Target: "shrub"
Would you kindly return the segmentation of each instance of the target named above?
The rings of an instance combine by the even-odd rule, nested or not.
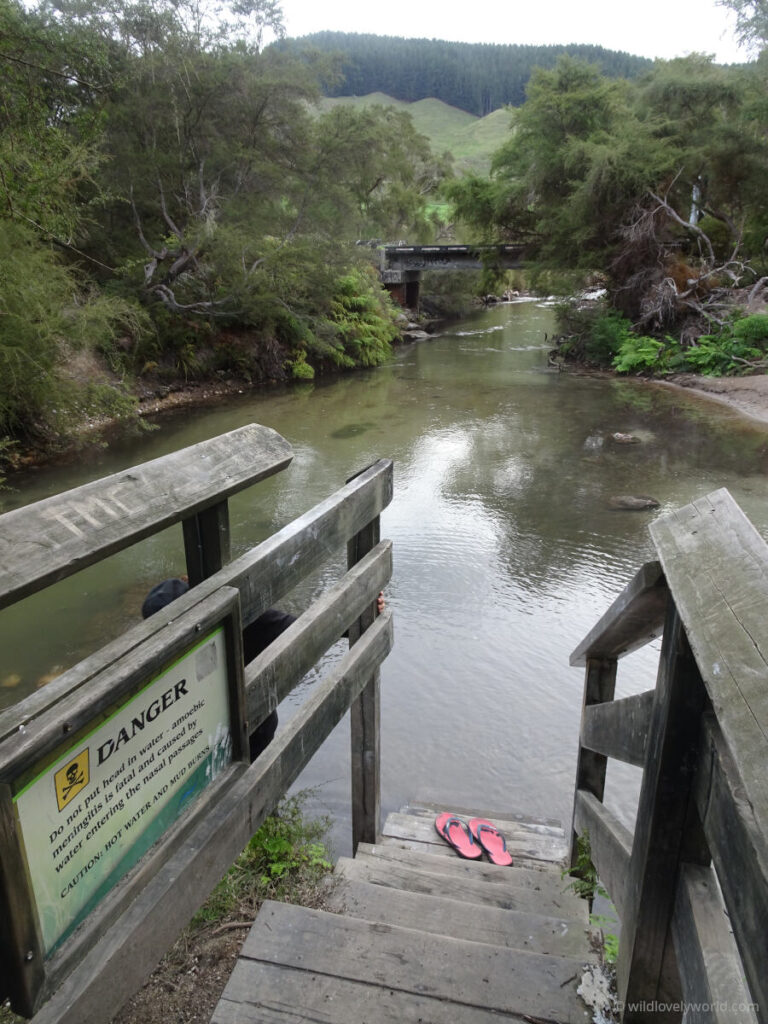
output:
[[[567,301],[558,305],[556,312],[558,327],[562,334],[557,345],[561,354],[576,360],[581,360],[604,366],[610,366],[621,347],[631,334],[631,324],[622,314],[609,308],[601,301],[586,303]]]
[[[764,348],[768,345],[768,314],[755,314],[735,321],[731,329],[733,335],[737,338],[757,344]]]
[[[265,899],[299,902],[309,905],[318,900],[323,878],[332,868],[327,850],[322,842],[330,827],[329,818],[310,820],[304,817],[303,806],[311,791],[305,791],[282,801],[275,813],[266,819],[250,840],[243,852],[192,920],[193,929],[221,919],[234,911],[252,915]]]
[[[389,297],[375,278],[375,272],[358,268],[337,279],[336,286],[327,323],[332,326],[339,344],[331,345],[328,353],[333,361],[339,366],[377,366],[391,356],[391,344],[398,334],[396,322],[397,313]]]
[[[631,330],[631,324],[626,318],[616,311],[609,311],[598,315],[590,326],[584,346],[585,354],[588,360],[600,364],[609,365],[630,336]]]
[[[665,348],[664,343],[648,336],[641,336],[630,334],[622,342],[612,364],[618,373],[627,373],[645,370],[659,370],[662,366],[661,355]]]

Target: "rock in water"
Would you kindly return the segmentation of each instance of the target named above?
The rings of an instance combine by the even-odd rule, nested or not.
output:
[[[659,508],[661,504],[655,499],[648,496],[618,495],[610,498],[608,502],[608,507],[613,510],[645,510]]]
[[[616,432],[610,435],[610,436],[613,441],[618,444],[637,444],[641,443],[641,439],[634,435]]]

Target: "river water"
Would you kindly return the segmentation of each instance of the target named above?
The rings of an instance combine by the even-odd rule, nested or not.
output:
[[[687,392],[647,383],[553,372],[547,366],[545,332],[553,333],[554,313],[546,303],[522,302],[481,311],[429,341],[401,348],[390,365],[328,381],[249,393],[221,407],[179,411],[160,420],[160,430],[120,442],[75,464],[28,474],[3,501],[8,510],[256,420],[274,428],[293,444],[296,456],[287,471],[231,500],[233,554],[239,554],[327,496],[357,470],[382,456],[395,460],[395,497],[382,518],[382,535],[394,541],[394,576],[385,596],[395,615],[395,647],[382,670],[382,806],[385,813],[416,796],[479,809],[519,810],[569,822],[582,691],[582,670],[568,667],[569,654],[643,562],[654,556],[647,528],[652,519],[724,485],[768,538],[768,428]],[[154,581],[184,572],[181,530],[178,526],[0,613],[0,709],[32,691],[43,676],[69,666],[137,620],[142,597]],[[333,840],[338,853],[349,844],[349,741],[346,721],[338,727],[298,782],[317,789],[309,804],[334,816]],[[632,824],[638,788],[637,770],[610,763],[606,800],[628,826]],[[654,684],[658,642],[620,663],[618,697],[641,691]],[[606,507],[612,494],[652,494],[662,505],[654,512],[615,512]],[[340,570],[341,560],[290,596],[285,606],[296,612]],[[318,674],[312,675],[280,709],[285,723]],[[615,432],[635,434],[642,443],[619,446],[609,436]]]

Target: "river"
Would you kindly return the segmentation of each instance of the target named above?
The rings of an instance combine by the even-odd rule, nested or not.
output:
[[[400,348],[390,365],[327,381],[248,392],[217,408],[180,410],[159,420],[161,429],[113,444],[72,464],[28,473],[3,500],[8,510],[256,420],[273,427],[291,442],[296,453],[289,470],[231,500],[233,554],[239,554],[324,498],[354,472],[384,455],[395,460],[395,497],[382,518],[382,535],[394,541],[394,576],[385,596],[395,615],[395,648],[382,669],[382,808],[386,812],[417,796],[480,809],[520,810],[569,822],[582,691],[582,671],[568,667],[569,654],[652,550],[647,528],[652,519],[720,487],[727,487],[763,535],[768,537],[768,428],[740,418],[724,406],[656,384],[555,372],[547,367],[544,333],[554,330],[553,310],[546,304],[527,301],[481,311],[426,342]],[[143,595],[153,582],[184,571],[181,529],[176,527],[0,613],[0,708],[33,690],[41,677],[70,665],[136,621]],[[317,787],[309,806],[333,815],[335,851],[345,853],[349,842],[349,727],[343,722],[306,770],[298,785]],[[638,785],[638,770],[610,763],[606,800],[628,826],[632,825]],[[620,663],[617,696],[639,692],[654,684],[658,642]],[[654,512],[615,512],[606,507],[611,494],[652,494],[662,505]],[[285,606],[296,612],[340,570],[334,565],[290,597]],[[316,674],[280,710],[286,722]],[[610,439],[615,432],[636,434],[642,443],[621,446]]]

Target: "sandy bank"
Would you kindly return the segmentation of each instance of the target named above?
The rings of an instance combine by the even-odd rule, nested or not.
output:
[[[709,398],[727,405],[742,414],[764,423],[768,423],[768,374],[744,377],[707,377],[691,374],[679,374],[660,382],[669,386],[689,389]]]

